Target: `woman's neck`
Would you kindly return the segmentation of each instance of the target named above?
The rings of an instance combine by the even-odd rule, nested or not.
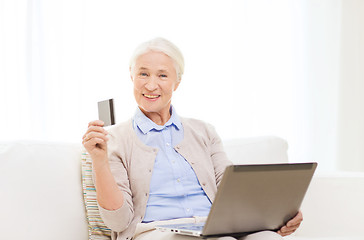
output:
[[[167,123],[171,116],[170,107],[166,110],[159,112],[148,112],[143,109],[139,107],[142,112],[150,119],[156,124],[162,126],[166,124],[164,123]]]

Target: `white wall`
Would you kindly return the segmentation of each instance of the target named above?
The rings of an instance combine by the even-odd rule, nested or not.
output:
[[[238,30],[233,32],[233,75],[235,76],[234,103],[241,108],[234,110],[241,111],[242,121],[241,126],[236,119],[235,124],[239,126],[234,135],[271,134],[281,136],[289,141],[289,160],[295,162],[316,161],[320,163],[319,170],[330,171],[337,169],[338,101],[338,92],[340,76],[341,18],[341,6],[340,1],[324,0],[322,1],[260,1],[244,1],[234,4],[241,4],[235,8],[233,29]],[[280,11],[272,11],[273,6]]]
[[[79,142],[88,122],[97,117],[96,102],[111,97],[115,98],[117,120],[121,121],[131,117],[136,107],[132,93],[132,86],[128,71],[128,61],[133,49],[142,41],[161,35],[176,43],[185,55],[186,70],[181,84],[172,101],[180,115],[202,119],[213,124],[223,139],[264,135],[276,135],[286,139],[289,144],[289,157],[292,162],[316,161],[320,163],[319,171],[331,171],[340,169],[363,170],[364,103],[363,74],[363,2],[353,0],[272,0],[206,0],[177,2],[168,0],[145,1],[51,0],[0,0],[0,107],[2,111],[0,125],[4,127],[0,135],[0,140],[32,139]]]
[[[333,170],[337,169],[337,143],[338,127],[337,123],[338,109],[338,93],[340,74],[341,12],[340,0],[330,0],[316,1],[303,1],[300,7],[305,10],[296,16],[300,23],[295,31],[296,35],[295,58],[297,70],[294,75],[295,81],[293,92],[294,110],[294,124],[292,138],[292,155],[301,160],[309,160],[319,162],[319,170]]]
[[[338,135],[338,146],[337,150],[338,156],[339,168],[344,170],[359,171],[364,171],[364,1],[356,0],[346,0],[342,2],[342,19],[341,24],[342,28],[341,39],[341,51],[340,62],[341,70],[339,90]]]

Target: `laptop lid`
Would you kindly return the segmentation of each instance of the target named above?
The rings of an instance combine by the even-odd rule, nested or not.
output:
[[[232,165],[227,167],[222,180],[219,186],[217,194],[202,232],[202,236],[236,235],[265,230],[277,230],[297,214],[318,163],[292,163],[290,164],[271,164],[249,165]]]

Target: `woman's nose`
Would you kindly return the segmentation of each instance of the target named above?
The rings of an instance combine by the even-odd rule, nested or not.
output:
[[[150,77],[148,81],[145,86],[148,91],[153,91],[157,89],[158,87],[157,79],[154,77]]]

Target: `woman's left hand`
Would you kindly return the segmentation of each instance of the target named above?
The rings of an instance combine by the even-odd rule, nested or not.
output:
[[[303,220],[303,216],[301,211],[299,211],[296,216],[286,223],[286,225],[281,228],[277,233],[281,235],[282,236],[287,236],[291,234],[297,230]]]

